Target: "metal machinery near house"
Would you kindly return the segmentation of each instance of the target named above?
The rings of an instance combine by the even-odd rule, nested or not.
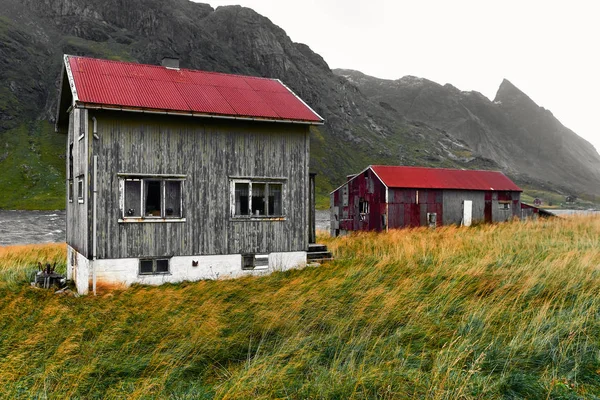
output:
[[[65,55],[56,129],[67,134],[67,215],[68,277],[75,280],[79,294],[102,284],[162,283],[266,273],[305,265],[314,223],[308,221],[313,217],[309,168],[309,126],[323,124],[323,119],[279,80],[181,69],[177,60],[165,59],[161,67]]]
[[[427,168],[421,167],[387,166],[371,165],[358,174],[349,176],[347,182],[332,192],[330,196],[331,212],[331,235],[336,236],[358,230],[384,231],[397,228],[425,226],[433,227],[443,225],[456,224],[469,225],[473,222],[498,222],[521,216],[520,188],[501,172]]]

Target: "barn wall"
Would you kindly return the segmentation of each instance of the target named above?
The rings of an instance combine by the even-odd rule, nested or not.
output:
[[[507,221],[513,218],[521,218],[521,209],[520,192],[514,192],[508,191],[504,192],[492,192],[492,218],[493,222],[502,222]],[[501,204],[505,202],[509,203],[511,208],[507,209],[502,208]]]
[[[436,213],[437,217],[437,226],[444,225],[443,215],[444,211],[442,205],[442,191],[438,190],[425,190],[392,188],[388,190],[388,201],[389,225],[390,229],[394,228],[415,227],[428,225],[427,218],[427,213]]]
[[[309,143],[307,126],[290,124],[246,122],[101,111],[89,111],[97,118],[99,139],[93,141],[94,154],[98,156],[98,258],[118,258],[181,255],[205,255],[305,251],[308,246],[308,183]],[[118,173],[163,174],[185,175],[183,194],[185,222],[153,222],[119,223],[120,214]],[[233,220],[230,216],[230,177],[258,177],[285,178],[283,201],[285,220],[261,221]]]
[[[74,109],[70,112],[69,119],[68,137],[66,151],[66,161],[67,175],[69,174],[69,165],[70,159],[69,155],[71,143],[73,146],[73,201],[69,202],[67,192],[66,215],[66,243],[80,254],[89,258],[91,255],[90,249],[89,230],[90,226],[88,219],[90,204],[90,199],[89,192],[90,188],[89,159],[89,140],[87,120],[87,110],[78,109]],[[83,177],[84,187],[83,197],[83,202],[79,202],[78,183],[78,177]],[[68,182],[69,176],[67,176],[67,191],[68,189]]]
[[[386,187],[372,171],[369,169],[350,180],[340,188],[332,193],[330,199],[331,225],[331,234],[334,236],[352,231],[360,230],[367,231],[379,231],[386,230],[387,222],[386,191]]]
[[[443,190],[443,225],[457,224],[461,223],[463,215],[463,201],[468,200],[472,200],[472,222],[484,221],[485,192],[481,191],[453,190]]]

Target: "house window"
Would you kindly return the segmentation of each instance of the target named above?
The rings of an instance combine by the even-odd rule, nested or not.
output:
[[[121,177],[121,197],[122,217],[124,220],[129,219],[144,220],[161,219],[183,219],[183,206],[182,191],[184,179],[180,177],[129,176]]]
[[[83,175],[82,175],[77,178],[77,188],[78,202],[80,203],[84,203],[84,179]]]
[[[73,144],[72,142],[69,146],[68,163],[68,181],[67,186],[68,184],[68,201],[72,203],[74,195],[73,192]]]
[[[242,254],[242,270],[253,270],[268,269],[268,255],[248,254]]]
[[[68,181],[68,200],[69,202],[73,202],[73,181],[74,180],[70,179]]]
[[[282,181],[271,181],[243,179],[232,180],[232,217],[255,217],[259,218],[268,217],[279,217],[283,216],[283,187],[284,185]]]
[[[140,259],[139,266],[139,275],[152,275],[169,274],[170,270],[169,259],[162,259],[159,258],[155,259]]]

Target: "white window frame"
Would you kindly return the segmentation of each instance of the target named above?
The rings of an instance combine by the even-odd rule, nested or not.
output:
[[[119,197],[120,215],[119,222],[125,223],[134,222],[185,222],[184,195],[186,176],[184,175],[148,174],[135,174],[118,174],[119,180]],[[160,181],[161,187],[161,205],[160,216],[154,216],[144,215],[145,205],[145,186],[147,181]],[[125,208],[126,184],[127,181],[140,181],[140,216],[130,216],[126,215],[127,211]],[[173,181],[180,182],[180,216],[170,216],[166,215],[166,182]]]
[[[252,177],[230,177],[230,214],[231,220],[252,221],[279,221],[286,220],[286,209],[285,204],[287,180],[286,178]],[[281,185],[281,215],[256,215],[252,213],[252,184],[266,184],[265,189],[267,192],[265,208],[268,214],[268,197],[269,184],[276,184]],[[248,183],[248,207],[251,212],[247,215],[239,215],[235,214],[236,209],[235,194],[235,185],[238,183]]]
[[[83,204],[85,200],[85,182],[84,175],[79,175],[77,178],[77,195],[78,203]]]
[[[171,275],[171,267],[170,258],[166,257],[145,257],[139,259],[138,266],[138,276],[145,276],[166,275]],[[143,261],[152,261],[153,267],[153,272],[141,272],[141,266]],[[165,272],[157,272],[157,262],[162,260],[167,260],[168,270]]]
[[[74,196],[74,183],[72,178],[67,180],[67,192],[68,202],[71,203],[73,202]]]

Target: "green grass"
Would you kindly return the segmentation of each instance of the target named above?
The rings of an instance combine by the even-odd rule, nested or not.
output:
[[[341,238],[320,237],[334,252],[337,260],[321,267],[272,274],[266,277],[178,284],[107,291],[96,297],[74,298],[28,287],[25,277],[37,261],[64,259],[64,246],[0,249],[0,398],[254,398],[305,398],[542,399],[597,398],[600,394],[600,270],[600,218],[579,218],[479,226],[470,228],[410,229],[380,234],[367,233]]]
[[[0,209],[40,209],[45,210],[64,209],[65,201],[65,136],[55,133],[51,125],[43,121],[37,121],[30,124],[21,124],[16,128],[0,133],[0,168],[2,172],[0,176]]]

